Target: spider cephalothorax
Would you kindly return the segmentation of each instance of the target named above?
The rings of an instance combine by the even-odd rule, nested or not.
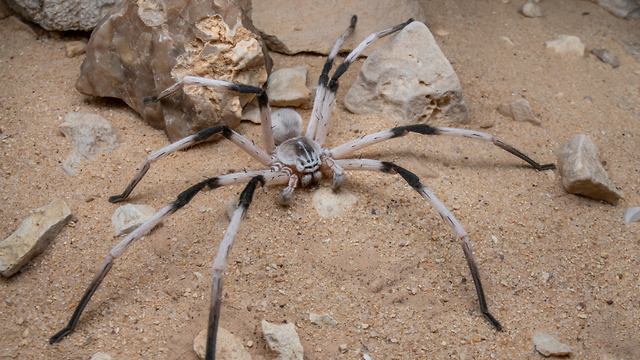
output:
[[[509,145],[489,134],[470,130],[424,125],[413,125],[398,127],[361,137],[331,149],[324,148],[331,110],[338,86],[338,79],[369,44],[379,38],[400,30],[413,20],[371,35],[351,52],[329,79],[329,73],[332,67],[333,60],[345,38],[354,30],[357,18],[354,16],[348,29],[336,43],[327,60],[320,77],[312,113],[306,132],[302,136],[302,122],[294,111],[281,109],[271,113],[266,92],[256,87],[218,80],[187,76],[156,96],[145,100],[146,104],[154,103],[188,85],[209,86],[221,91],[231,91],[256,94],[260,108],[262,133],[265,150],[259,148],[241,135],[225,126],[218,126],[198,132],[149,155],[142,167],[123,193],[109,198],[110,203],[125,200],[154,162],[171,153],[205,141],[218,133],[232,142],[263,165],[266,170],[240,172],[210,178],[192,186],[126,237],[110,251],[102,266],[85,292],[67,326],[50,339],[50,343],[57,342],[74,329],[85,307],[117,259],[136,241],[148,233],[164,219],[183,207],[202,190],[211,190],[224,186],[247,183],[222,241],[213,266],[213,280],[207,342],[207,359],[214,359],[222,295],[222,275],[226,267],[227,260],[241,221],[250,204],[257,185],[287,185],[278,196],[278,202],[283,205],[290,205],[295,187],[304,187],[321,180],[323,174],[332,174],[332,189],[337,190],[345,180],[344,171],[377,171],[388,174],[398,174],[421,196],[432,205],[460,242],[476,288],[481,311],[497,330],[501,330],[501,325],[488,310],[477,265],[472,253],[467,233],[454,216],[435,195],[424,186],[416,175],[393,163],[370,159],[350,158],[356,151],[380,142],[414,133],[425,135],[450,135],[487,141],[519,157],[538,170],[553,169],[554,164],[540,165]]]

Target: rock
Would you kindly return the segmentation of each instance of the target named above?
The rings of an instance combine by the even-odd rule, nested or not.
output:
[[[592,49],[591,52],[604,62],[609,64],[614,68],[620,66],[620,63],[618,58],[606,49]]]
[[[110,355],[105,353],[99,352],[93,355],[90,360],[110,360],[112,359]]]
[[[552,50],[558,54],[563,54],[575,56],[583,56],[584,54],[585,46],[579,38],[575,36],[566,35],[562,35],[559,39],[551,41],[546,41],[546,48]]]
[[[104,151],[114,151],[119,145],[119,137],[109,122],[101,116],[95,114],[71,112],[66,115],[63,123],[59,125],[59,130],[67,137],[72,137],[75,154],[92,161],[97,153]]]
[[[240,340],[234,335],[227,330],[219,326],[216,341],[216,349],[215,358],[222,360],[252,360],[251,356],[243,346]],[[194,340],[194,349],[200,359],[204,359],[206,354],[206,345],[207,329],[200,331]]]
[[[518,99],[510,103],[506,103],[500,104],[497,108],[498,112],[502,115],[513,119],[516,121],[527,121],[537,125],[541,125],[541,121],[533,115],[530,105],[527,100],[522,99]]]
[[[288,139],[300,136],[302,133],[302,118],[295,110],[284,108],[273,111],[271,115],[274,140],[277,146]]]
[[[307,68],[303,67],[297,67],[295,68],[286,68],[275,71],[269,76],[267,88],[267,93],[270,105],[281,107],[298,107],[305,103],[309,97],[310,91],[306,85]]]
[[[271,1],[253,1],[252,20],[271,50],[287,54],[294,54],[302,52],[311,52],[328,55],[336,41],[348,27],[352,15],[358,15],[358,22],[354,32],[344,43],[342,47],[343,52],[353,50],[358,44],[371,34],[391,27],[404,22],[413,17],[416,21],[426,22],[426,17],[422,8],[416,0],[395,0],[392,7],[386,0],[344,0],[337,3],[333,1],[293,0],[273,0]],[[374,43],[364,52],[365,56],[371,53],[378,44]]]
[[[246,105],[243,109],[242,116],[241,120],[247,120],[252,122],[256,124],[261,124],[261,114],[259,108],[256,104],[253,104],[253,100],[252,102]]]
[[[86,43],[82,41],[71,41],[65,45],[66,55],[67,57],[72,58],[85,53],[86,49]]]
[[[312,313],[310,313],[309,318],[310,322],[317,325],[326,324],[336,328],[338,322],[334,320],[331,316],[327,314],[319,315]]]
[[[46,30],[59,30],[63,31],[72,30],[81,30],[85,31],[92,30],[100,20],[109,12],[120,4],[122,0],[104,0],[100,1],[88,0],[41,0],[37,1],[29,0],[3,0],[26,19],[39,25]]]
[[[619,43],[621,43],[626,53],[630,55],[635,58],[636,62],[640,62],[640,43],[631,41],[626,41],[619,39],[617,39]]]
[[[71,211],[67,205],[63,200],[57,199],[48,205],[35,210],[33,214],[22,222],[18,229],[0,243],[0,272],[3,276],[7,277],[11,276],[17,272],[33,258],[42,252],[48,245],[60,232],[71,218]]]
[[[340,344],[339,347],[339,351],[344,354],[345,353],[348,351],[348,345],[346,344]]]
[[[97,25],[87,45],[86,55],[76,87],[81,93],[89,95],[120,98],[141,115],[148,124],[156,128],[164,129],[172,142],[203,129],[218,125],[236,126],[240,123],[243,106],[251,100],[254,95],[229,92],[217,92],[208,87],[189,86],[156,103],[143,104],[143,99],[158,94],[186,75],[226,80],[260,87],[266,82],[271,62],[249,19],[240,5],[231,0],[210,1],[188,0],[151,0],[145,1],[125,0],[112,15],[105,18]]]
[[[320,216],[326,218],[335,216],[345,210],[349,209],[357,202],[357,198],[344,189],[341,189],[335,193],[330,187],[321,187],[313,193],[312,201],[313,205]]]
[[[629,208],[624,210],[623,213],[623,219],[624,217],[626,223],[634,222],[636,221],[640,221],[640,207],[635,207],[633,208]]]
[[[529,1],[523,6],[522,11],[523,15],[524,15],[528,17],[542,17],[543,13],[541,7],[537,4],[531,1]]]
[[[640,11],[640,2],[633,0],[597,0],[598,5],[599,5],[614,15],[621,18],[628,18],[633,17],[634,14]]]
[[[573,352],[571,347],[558,341],[550,335],[541,332],[537,332],[533,335],[533,339],[535,350],[546,357],[551,356],[562,356],[571,355]]]
[[[14,16],[9,16],[7,20],[10,25],[11,23],[11,25],[15,31],[30,37],[36,38],[37,37],[37,33],[28,25],[20,20],[18,17]]]
[[[345,96],[344,101],[346,107],[349,111],[359,114],[381,113],[393,118],[401,125],[424,123],[443,117],[458,123],[469,123],[469,116],[467,106],[464,99],[461,85],[455,72],[435,41],[428,29],[423,23],[413,22],[374,51],[363,64],[356,80]]]
[[[15,14],[15,13],[4,0],[0,0],[0,20],[3,19],[4,19]]]
[[[115,229],[114,236],[118,237],[119,236],[128,234],[137,228],[145,221],[154,215],[156,212],[154,208],[147,205],[131,204],[127,204],[117,208],[112,217],[112,224]]]
[[[613,204],[618,200],[621,196],[606,171],[601,165],[596,147],[586,135],[579,134],[573,137],[563,146],[558,155],[558,166],[562,179],[562,184],[566,191],[570,193],[583,195],[591,198],[603,200]]]
[[[303,360],[304,356],[304,351],[293,323],[289,323],[280,325],[272,324],[263,319],[262,324],[262,328],[265,339],[270,349],[278,354],[276,360]]]

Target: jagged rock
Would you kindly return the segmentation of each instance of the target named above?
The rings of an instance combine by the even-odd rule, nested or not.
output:
[[[16,231],[0,243],[0,272],[3,276],[7,277],[11,276],[17,272],[33,258],[42,252],[48,245],[60,232],[71,218],[71,211],[67,205],[63,200],[57,199],[48,205],[35,210],[33,215],[24,220]]]
[[[272,324],[263,319],[262,324],[262,328],[265,339],[270,349],[277,353],[278,353],[277,360],[303,360],[304,356],[304,351],[293,323],[289,323],[280,325]]]
[[[252,360],[251,356],[244,347],[239,339],[229,331],[221,327],[218,327],[216,342],[216,347],[215,358],[221,360]],[[204,359],[206,354],[206,345],[207,329],[200,331],[194,340],[194,350],[197,354],[199,358]]]
[[[523,15],[524,15],[528,17],[542,17],[543,13],[541,7],[537,4],[531,1],[529,1],[523,6],[522,11]]]
[[[318,325],[325,324],[335,327],[337,326],[337,321],[332,318],[329,314],[325,314],[319,315],[314,313],[310,313],[309,315],[309,319],[311,323]]]
[[[614,15],[621,18],[628,18],[633,17],[640,12],[640,3],[636,0],[597,0],[598,5],[599,5]]]
[[[469,123],[469,115],[459,80],[455,72],[435,41],[429,30],[423,23],[413,22],[374,51],[363,64],[356,80],[345,96],[344,101],[346,107],[349,111],[360,114],[381,113],[392,117],[401,125],[425,123],[441,117],[459,123]]]
[[[577,56],[584,56],[585,46],[579,38],[575,36],[567,35],[562,35],[560,38],[555,40],[546,42],[546,48],[552,50],[558,54],[563,54]]]
[[[592,49],[591,52],[604,62],[609,64],[614,68],[620,66],[620,63],[618,58],[606,49]]]
[[[298,107],[305,103],[309,96],[310,92],[306,85],[307,68],[303,67],[297,67],[295,68],[287,68],[274,71],[269,77],[267,88],[267,93],[270,105],[281,107]]]
[[[616,187],[611,180],[608,173],[601,165],[596,147],[586,135],[579,134],[570,139],[562,148],[558,155],[558,167],[562,177],[562,184],[566,191],[570,193],[583,195],[591,198],[603,200],[614,204],[621,196]]]
[[[114,151],[119,145],[119,139],[117,134],[109,122],[101,116],[96,114],[82,113],[73,112],[66,115],[63,123],[59,125],[59,130],[66,136],[72,138],[75,155],[91,160],[100,152],[105,151]]]
[[[151,206],[138,204],[127,204],[117,208],[112,217],[112,224],[115,229],[114,237],[128,234],[137,228],[145,221],[151,217],[156,213],[155,209]]]
[[[327,187],[321,187],[315,191],[312,197],[312,203],[319,216],[326,218],[335,216],[343,211],[349,209],[357,202],[357,198],[346,190],[342,189],[335,191]]]
[[[343,0],[338,3],[331,1],[299,0],[274,0],[270,1],[253,1],[252,20],[271,50],[287,54],[295,54],[301,52],[312,52],[328,55],[336,41],[348,27],[352,15],[358,15],[358,21],[355,31],[345,42],[342,47],[343,51],[353,50],[359,43],[372,33],[383,30],[404,22],[413,17],[416,21],[426,22],[426,16],[421,6],[414,0],[394,0],[392,7],[387,0]],[[378,44],[373,44],[363,54],[368,55]]]
[[[510,103],[506,103],[500,104],[497,108],[498,112],[502,115],[513,119],[516,121],[527,121],[537,125],[541,125],[541,121],[535,117],[527,100],[522,99],[518,99]]]
[[[570,346],[567,345],[560,342],[550,335],[540,332],[536,332],[533,337],[534,345],[536,350],[541,354],[547,357],[550,356],[562,356],[571,355],[573,352]]]
[[[16,11],[29,21],[39,24],[43,28],[47,30],[59,30],[63,31],[72,30],[82,30],[86,31],[94,28],[100,19],[120,4],[122,0],[105,0],[101,1],[87,0],[4,0]]]
[[[87,46],[86,57],[82,65],[82,72],[75,86],[83,94],[120,98],[141,115],[149,125],[165,130],[172,142],[206,128],[224,124],[235,128],[240,122],[243,106],[252,99],[253,95],[228,92],[218,92],[206,87],[188,86],[169,97],[158,102],[145,105],[143,99],[157,94],[186,75],[199,76],[243,83],[260,87],[266,82],[271,62],[242,7],[231,0],[208,1],[196,0],[151,0],[145,1],[125,0],[112,15],[103,19],[96,27]]]

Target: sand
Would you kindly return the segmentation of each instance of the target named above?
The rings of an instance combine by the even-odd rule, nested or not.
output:
[[[576,359],[631,359],[640,357],[640,223],[624,224],[622,210],[640,205],[640,63],[625,53],[618,39],[638,41],[638,22],[618,19],[591,2],[573,0],[541,2],[544,18],[524,18],[518,11],[525,1],[457,1],[421,1],[436,39],[460,78],[473,123],[459,127],[489,132],[543,163],[554,162],[561,146],[575,134],[587,134],[597,146],[603,163],[624,197],[614,205],[564,192],[557,171],[537,172],[518,159],[491,144],[456,138],[410,136],[362,150],[356,156],[393,161],[415,172],[446,205],[467,230],[478,261],[490,310],[505,328],[497,333],[480,313],[476,293],[459,244],[433,209],[398,176],[370,173],[348,173],[344,189],[358,198],[354,207],[333,218],[321,218],[311,203],[313,193],[331,182],[296,191],[293,205],[286,208],[275,205],[280,186],[257,191],[233,250],[225,285],[221,325],[247,344],[254,359],[274,359],[263,340],[260,321],[295,322],[307,359],[387,359],[537,359],[531,336],[539,330],[572,347]],[[97,352],[109,353],[113,359],[196,359],[191,340],[207,325],[212,260],[228,223],[225,205],[243,189],[237,186],[200,194],[151,234],[139,241],[118,261],[82,315],[77,329],[54,347],[47,340],[64,325],[110,248],[116,244],[110,218],[117,207],[106,199],[123,191],[149,152],[170,144],[163,132],[145,125],[139,116],[120,101],[83,96],[73,88],[84,56],[66,58],[64,46],[82,34],[66,34],[59,40],[42,31],[37,38],[1,20],[0,33],[0,237],[8,237],[32,211],[59,197],[68,203],[78,221],[66,227],[48,248],[13,277],[0,279],[0,358],[30,359],[88,359]],[[209,176],[262,167],[227,141],[219,141],[177,153],[155,164],[128,201],[160,209],[187,187]],[[73,154],[72,142],[57,130],[67,113],[77,111],[100,114],[120,133],[121,147],[82,163],[73,177],[66,174],[60,165]],[[328,148],[395,125],[390,118],[376,115],[354,115],[346,111],[341,101],[363,62],[359,59],[343,77],[327,140]],[[572,58],[547,53],[544,42],[566,34],[578,36],[590,48],[605,48],[618,56],[622,65],[614,70],[591,54]],[[529,101],[542,126],[516,122],[497,113],[497,104],[523,98]],[[310,86],[315,83],[325,58],[309,54],[290,57],[275,54],[275,68],[308,65]],[[235,130],[261,145],[259,125],[244,123]],[[339,323],[334,327],[309,323],[309,313],[328,314]]]

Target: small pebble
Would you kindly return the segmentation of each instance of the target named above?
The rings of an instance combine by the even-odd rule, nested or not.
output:
[[[253,346],[254,342],[252,341],[248,341],[246,345],[249,349],[250,348]]]
[[[347,346],[347,344],[341,344],[340,346],[339,344],[339,349],[341,353],[346,353],[348,349]]]
[[[93,355],[90,360],[111,360],[111,356],[108,354],[100,352],[98,352]]]
[[[534,347],[536,351],[545,356],[564,356],[572,354],[572,349],[567,345],[560,342],[551,336],[547,334],[539,332],[536,332],[533,337]]]
[[[529,1],[523,6],[522,11],[523,15],[527,16],[528,17],[542,17],[543,13],[541,7],[535,3],[531,1]]]
[[[626,223],[634,222],[636,221],[640,221],[640,207],[632,207],[634,208],[629,208],[624,210],[623,213],[623,219],[624,217]]]
[[[604,62],[609,64],[614,68],[619,67],[620,65],[619,59],[614,55],[612,53],[605,49],[592,49],[591,52]]]

